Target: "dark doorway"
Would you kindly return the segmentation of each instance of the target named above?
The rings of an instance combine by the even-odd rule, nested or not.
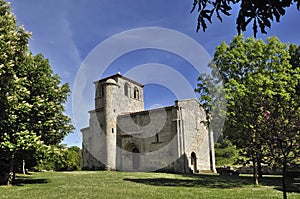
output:
[[[139,155],[139,151],[136,147],[132,150],[133,156],[133,160],[132,158],[133,162],[133,169],[139,169],[140,165]]]
[[[191,154],[191,164],[193,167],[193,172],[196,173],[197,171],[197,158],[195,153],[193,151]]]

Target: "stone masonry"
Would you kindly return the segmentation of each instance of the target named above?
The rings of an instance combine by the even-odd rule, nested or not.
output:
[[[159,171],[179,173],[195,173],[204,170],[208,170],[215,171],[213,143],[213,137],[205,125],[205,112],[196,99],[178,100],[171,106],[149,110],[144,110],[143,91],[143,85],[121,75],[117,74],[95,82],[95,110],[90,111],[89,127],[81,130],[83,134],[83,169],[100,169],[130,171]]]

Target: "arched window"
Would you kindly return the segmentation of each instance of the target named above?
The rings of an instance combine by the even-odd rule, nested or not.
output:
[[[134,97],[135,99],[139,99],[139,91],[137,87],[135,87],[134,90]]]
[[[130,90],[129,85],[128,83],[125,83],[124,90],[124,94],[125,96],[129,96],[129,88]]]

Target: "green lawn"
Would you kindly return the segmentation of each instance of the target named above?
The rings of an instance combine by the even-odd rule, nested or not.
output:
[[[278,191],[275,187],[280,184],[280,178],[274,177],[266,177],[260,186],[253,186],[251,177],[246,176],[236,177],[227,177],[215,175],[207,175],[203,174],[194,176],[185,176],[173,174],[155,173],[137,173],[97,171],[93,172],[89,171],[78,171],[74,172],[48,172],[34,173],[25,176],[19,175],[15,186],[0,186],[0,198],[20,198],[24,199],[35,198],[47,198],[51,199],[56,198],[69,198],[73,199],[78,198],[130,198],[134,199],[139,198],[192,198],[190,199],[199,198],[229,198],[227,199],[238,198],[242,199],[247,198],[259,199],[258,198],[268,199],[271,198],[282,198],[282,192]],[[294,193],[289,193],[287,198],[300,198],[300,194]]]

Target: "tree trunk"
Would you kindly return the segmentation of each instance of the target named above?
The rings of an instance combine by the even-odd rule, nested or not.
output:
[[[6,184],[8,185],[12,185],[14,178],[14,156],[13,154],[10,158],[9,165],[9,170],[7,182]]]
[[[261,182],[263,176],[262,171],[262,151],[260,143],[257,148],[258,148],[257,156],[256,157],[257,161],[258,177],[258,181]]]
[[[285,157],[284,160],[283,171],[282,178],[282,182],[283,194],[283,198],[286,199],[287,199],[287,194],[286,185],[287,169],[287,161]]]
[[[26,174],[25,165],[25,160],[23,160],[22,163],[22,171],[24,175]]]
[[[253,158],[253,175],[254,185],[258,185],[259,183],[258,178],[258,174],[257,163],[255,158]]]
[[[260,161],[259,158],[257,163],[258,169],[258,177],[259,183],[261,181],[263,177],[262,170],[262,166]]]

